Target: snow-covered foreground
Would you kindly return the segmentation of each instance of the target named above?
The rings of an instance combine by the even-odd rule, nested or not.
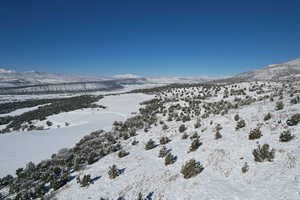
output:
[[[49,158],[52,154],[57,152],[59,149],[73,146],[77,142],[85,135],[99,129],[110,130],[111,126],[114,121],[123,121],[134,112],[138,111],[139,105],[140,102],[154,98],[150,95],[140,94],[124,94],[122,95],[106,96],[98,102],[98,103],[107,107],[106,109],[86,109],[78,110],[66,113],[62,113],[48,117],[45,121],[39,123],[44,124],[48,120],[53,121],[53,127],[47,130],[26,132],[17,132],[0,135],[0,177],[4,176],[8,174],[13,174],[17,168],[22,167],[30,161],[37,162]],[[69,126],[65,126],[65,122],[69,122]],[[61,128],[56,128],[58,124]]]
[[[256,102],[250,105],[246,105],[236,110],[231,110],[225,116],[217,115],[201,120],[201,127],[197,129],[193,128],[196,121],[186,122],[187,129],[186,133],[190,136],[196,131],[199,135],[202,144],[197,151],[188,152],[192,141],[188,138],[184,140],[178,130],[179,125],[183,123],[179,121],[164,122],[169,126],[168,130],[163,130],[161,125],[154,126],[146,133],[141,129],[137,136],[122,142],[123,149],[130,153],[127,157],[119,158],[117,153],[113,153],[105,157],[81,171],[74,173],[75,177],[90,174],[92,179],[97,177],[94,183],[82,188],[75,179],[59,190],[55,196],[60,200],[76,200],[86,199],[99,200],[101,197],[114,200],[123,197],[130,200],[137,199],[139,192],[153,200],[275,200],[300,200],[300,146],[298,134],[300,130],[300,126],[288,127],[284,122],[293,114],[299,113],[300,109],[299,104],[291,105],[288,97],[282,100],[285,105],[285,109],[275,111],[276,102],[264,101]],[[158,144],[162,136],[168,136],[171,140],[166,146],[177,159],[174,164],[165,166],[164,159],[158,157],[161,145],[146,152],[145,145],[151,138]],[[258,146],[266,143],[276,150],[274,162],[255,162],[252,152]],[[181,173],[181,167],[191,158],[202,163],[204,170],[197,176],[186,180]],[[115,179],[109,179],[108,170],[114,163],[123,173]],[[279,137],[284,130],[289,130],[295,135],[294,139],[288,142],[280,142]],[[258,126],[261,126],[262,135],[260,139],[249,140],[249,132]],[[246,121],[246,127],[236,130],[236,122],[233,117],[237,114]],[[222,138],[215,139],[215,128],[217,124],[221,125]],[[263,121],[264,117],[269,111],[273,117],[268,121]],[[248,162],[248,171],[243,173],[241,169]],[[140,142],[136,145],[131,145],[134,139]],[[212,98],[208,101],[222,100],[220,98]]]

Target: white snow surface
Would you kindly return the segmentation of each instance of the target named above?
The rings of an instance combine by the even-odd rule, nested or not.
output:
[[[201,121],[202,126],[197,131],[203,144],[197,151],[188,153],[189,147],[191,143],[190,139],[182,140],[178,128],[182,122],[166,122],[170,129],[163,131],[161,125],[155,126],[146,133],[141,129],[135,139],[140,142],[135,146],[131,146],[132,138],[123,142],[124,149],[131,153],[123,158],[119,158],[116,153],[111,154],[83,170],[75,173],[74,175],[90,174],[92,178],[99,177],[94,183],[87,187],[83,188],[74,180],[58,191],[56,198],[60,200],[76,200],[87,199],[98,200],[102,197],[112,199],[120,197],[130,200],[135,200],[140,192],[154,200],[275,200],[300,200],[300,146],[298,134],[300,130],[299,126],[288,127],[297,137],[291,141],[286,143],[279,142],[279,136],[282,131],[287,130],[286,124],[282,123],[290,116],[300,111],[299,104],[289,105],[289,99],[283,99],[286,109],[279,111],[274,111],[276,101],[263,100],[236,110],[231,110],[225,116],[215,115]],[[146,143],[151,137],[158,145],[160,136],[168,136],[172,141],[165,145],[178,159],[173,165],[164,166],[164,159],[158,157],[160,146],[148,151],[144,149]],[[274,162],[267,162],[259,163],[255,162],[252,153],[253,149],[263,143],[267,143],[276,150]],[[184,163],[192,158],[202,163],[205,168],[201,174],[189,179],[184,179],[180,171]],[[261,130],[263,135],[259,140],[249,140],[248,135],[251,129],[256,128],[258,123],[263,123]],[[114,164],[125,172],[111,181],[108,176],[108,168]],[[246,121],[247,126],[236,132],[235,127],[236,123],[233,119],[236,114]],[[220,131],[223,137],[216,141],[214,137],[216,124],[220,124],[224,128]],[[187,132],[190,136],[195,130],[194,126],[195,120],[185,123],[188,128]],[[246,161],[249,166],[249,171],[243,174],[240,170]],[[272,112],[272,119],[264,122],[264,114]],[[220,96],[210,99],[214,101],[221,100]],[[249,86],[247,82],[238,86],[240,87]],[[254,96],[259,97],[254,93],[250,93]],[[213,119],[213,124],[209,123]]]
[[[97,103],[108,107],[105,109],[101,109],[91,108],[73,111],[50,116],[44,121],[38,122],[38,124],[45,125],[47,120],[52,121],[53,125],[47,130],[25,132],[23,131],[4,134],[0,135],[0,177],[9,174],[14,174],[16,169],[23,166],[30,161],[37,162],[49,158],[52,154],[57,152],[59,149],[71,147],[85,135],[89,134],[94,131],[103,129],[106,130],[110,130],[113,122],[116,121],[122,121],[133,114],[131,113],[138,111],[140,101],[141,102],[153,98],[153,95],[137,94],[125,94],[121,95],[106,96]],[[69,123],[69,126],[65,126],[65,122]],[[60,125],[60,129],[56,127]],[[21,109],[17,111],[20,112]]]

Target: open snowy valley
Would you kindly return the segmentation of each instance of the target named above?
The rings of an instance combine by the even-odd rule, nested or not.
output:
[[[13,174],[18,167],[23,166],[30,161],[39,162],[44,159],[51,157],[52,154],[63,148],[67,148],[71,147],[85,135],[98,129],[109,130],[111,127],[114,121],[123,121],[127,118],[132,115],[133,112],[137,112],[139,107],[139,103],[143,101],[148,100],[152,97],[151,95],[135,94],[126,94],[122,95],[107,96],[96,102],[106,107],[105,109],[95,108],[88,108],[67,112],[49,116],[46,120],[40,121],[36,124],[39,126],[43,125],[46,126],[47,120],[53,124],[45,130],[19,131],[0,135],[0,150],[1,154],[0,161],[0,175],[1,177],[7,174]],[[13,115],[17,115],[36,109],[38,106],[30,108],[25,108],[19,109],[8,114],[2,114],[2,116]]]

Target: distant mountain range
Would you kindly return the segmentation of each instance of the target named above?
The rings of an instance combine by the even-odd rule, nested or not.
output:
[[[66,92],[89,91],[95,91],[121,89],[124,85],[133,84],[161,84],[184,83],[199,83],[211,81],[246,81],[269,80],[275,81],[288,80],[300,80],[300,58],[284,63],[269,65],[261,69],[246,72],[229,77],[224,79],[207,77],[143,77],[133,74],[122,74],[109,77],[86,76],[68,75],[39,72],[32,71],[28,72],[17,72],[5,69],[0,69],[0,94],[16,94],[39,93],[55,93]]]
[[[28,72],[17,72],[10,70],[0,69],[0,94],[17,94],[40,93],[55,93],[68,92],[91,91],[105,91],[109,90],[122,89],[124,85],[137,84],[160,84],[183,83],[205,82],[212,79],[205,77],[155,77],[157,78],[143,77],[132,74],[123,74],[117,75],[110,77],[98,77],[84,76],[68,75],[39,72],[32,71]]]
[[[76,82],[80,82],[101,81],[108,80],[108,78],[102,77],[92,77],[82,76],[70,75],[56,74],[41,72],[32,71],[26,72],[16,72],[11,70],[1,69],[0,70],[0,86],[1,88],[6,87],[13,87],[24,86],[35,85],[52,84],[67,83]]]

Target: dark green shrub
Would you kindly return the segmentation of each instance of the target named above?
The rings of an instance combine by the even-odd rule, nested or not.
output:
[[[180,124],[179,131],[180,133],[184,132],[186,129],[185,125],[183,123],[181,126]]]
[[[288,142],[294,138],[294,134],[293,136],[289,130],[286,131],[282,132],[279,139],[280,139],[280,142]]]
[[[249,166],[247,162],[245,162],[243,167],[242,168],[241,167],[242,173],[246,173],[249,169]]]
[[[175,157],[177,156],[175,156],[170,153],[168,153],[165,158],[165,165],[169,165],[175,163],[177,158]]]
[[[139,192],[137,199],[138,200],[145,200],[141,192]]]
[[[9,123],[15,119],[15,117],[11,116],[3,116],[5,117],[0,117],[0,125],[4,125]]]
[[[62,173],[59,177],[58,179],[57,177],[52,179],[50,182],[51,189],[52,188],[54,188],[52,189],[57,190],[66,184],[67,184],[67,183],[70,179],[69,173],[65,172],[67,173]]]
[[[266,116],[265,114],[264,121],[269,121],[267,120],[271,119],[271,114],[269,112]]]
[[[254,157],[254,160],[257,162],[262,162],[267,161],[272,162],[275,156],[275,150],[273,149],[271,150],[268,144],[264,144],[261,148],[260,144],[257,149],[254,149],[252,153]]]
[[[88,161],[87,159],[88,163],[89,164],[93,164],[94,163],[98,160],[97,156],[99,156],[94,152],[90,152],[88,155]]]
[[[235,121],[239,121],[240,118],[238,114],[237,113],[234,117],[234,119]]]
[[[193,135],[190,136],[191,141],[193,139],[201,138],[200,137],[197,132],[194,132]]]
[[[223,129],[223,127],[219,124],[217,124],[215,128],[216,131],[219,131]]]
[[[215,136],[215,138],[216,140],[222,138],[222,136],[220,132],[218,131],[216,131]]]
[[[125,157],[125,156],[129,155],[129,152],[128,152],[124,150],[120,150],[118,153],[118,157],[121,158]]]
[[[145,150],[149,150],[155,148],[157,146],[153,140],[151,139],[146,143],[145,148]]]
[[[0,178],[0,188],[10,185],[13,181],[13,176],[9,175],[6,176],[2,178]]]
[[[160,144],[163,145],[169,143],[171,141],[168,137],[164,136],[160,138]]]
[[[121,134],[121,137],[125,140],[129,139],[130,137],[128,133],[125,132]]]
[[[238,130],[246,126],[246,122],[244,120],[240,120],[237,122],[236,129],[237,130]]]
[[[200,126],[201,128],[201,120],[199,119],[197,119],[196,123],[194,125],[195,129],[199,128]]]
[[[109,168],[108,174],[110,179],[114,179],[120,175],[120,171],[121,170],[117,169],[116,165],[113,165],[110,167]]]
[[[293,126],[297,125],[300,121],[300,114],[297,114],[293,115],[290,119],[289,118],[286,122],[288,126]]]
[[[187,139],[189,135],[187,133],[183,133],[182,138],[183,139]]]
[[[129,136],[132,137],[136,136],[137,134],[135,129],[131,129],[129,132]]]
[[[253,140],[258,139],[262,136],[260,129],[261,128],[254,128],[256,129],[252,129],[250,132],[249,136],[249,140]]]
[[[139,142],[135,139],[134,139],[131,144],[134,145],[138,144]]]
[[[282,101],[278,101],[280,102],[276,102],[275,110],[278,111],[278,110],[282,110],[284,107],[284,105]]]
[[[169,152],[169,150],[164,146],[163,145],[159,152],[159,157],[162,158],[166,156]]]
[[[54,124],[50,121],[46,121],[47,126],[52,126]]]
[[[202,144],[199,140],[198,138],[197,138],[193,140],[189,149],[189,152],[192,152],[197,150]]]
[[[198,162],[197,162],[193,159],[192,159],[187,162],[186,162],[184,166],[182,167],[181,172],[182,173],[184,178],[187,179],[191,178],[197,175],[203,171],[204,169],[204,167]]]
[[[296,104],[300,103],[300,97],[298,96],[296,97],[292,99],[291,99],[290,103],[291,101],[291,104]]]
[[[167,130],[169,128],[165,123],[162,127],[163,130]]]

